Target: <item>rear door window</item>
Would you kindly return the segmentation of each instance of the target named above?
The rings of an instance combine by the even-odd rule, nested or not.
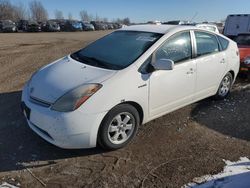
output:
[[[219,44],[217,39],[215,35],[203,32],[197,32],[196,30],[195,34],[197,49],[197,54],[198,58],[200,56],[211,54],[214,53],[219,52]]]

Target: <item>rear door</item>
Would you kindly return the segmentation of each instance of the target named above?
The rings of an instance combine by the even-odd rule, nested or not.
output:
[[[194,31],[195,40],[196,48],[196,56],[197,70],[196,93],[196,99],[199,99],[204,98],[213,94],[217,91],[219,84],[221,81],[225,73],[227,65],[228,60],[226,58],[225,52],[221,52],[220,50],[220,46],[217,38],[215,34],[205,32],[201,31]]]

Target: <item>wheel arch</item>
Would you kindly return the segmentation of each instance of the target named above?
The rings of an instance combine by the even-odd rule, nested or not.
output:
[[[140,124],[142,124],[144,118],[144,114],[143,109],[140,104],[137,103],[133,101],[128,101],[118,104],[119,105],[124,104],[128,104],[134,107],[134,109],[135,107],[137,111],[138,111],[140,119]]]
[[[230,72],[233,78],[234,81],[235,77],[235,74],[233,70],[231,70],[230,69],[229,74]]]
[[[128,104],[134,107],[138,111],[140,120],[140,124],[142,124],[144,118],[144,114],[143,109],[140,104],[136,103],[138,102],[130,101],[126,101],[121,103],[120,103],[112,107],[104,116],[98,128],[98,133],[100,128],[100,127],[103,121],[109,112],[110,111],[114,108],[119,105],[126,104]]]
[[[105,119],[111,110],[120,105],[128,105],[133,106],[138,113],[140,120],[139,125],[141,125],[143,121],[144,116],[143,109],[140,104],[136,103],[138,102],[130,101],[125,101],[127,102],[122,102],[114,106],[107,112],[106,113],[103,118],[98,128],[96,140],[96,145],[98,145],[102,147],[103,148],[107,147],[104,145],[103,144],[101,140],[103,139],[100,137],[101,131],[101,127],[103,123],[105,120]],[[108,149],[110,149],[109,147]]]

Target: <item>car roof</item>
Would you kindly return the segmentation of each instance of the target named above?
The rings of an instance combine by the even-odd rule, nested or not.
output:
[[[160,25],[150,24],[147,24],[143,25],[138,25],[128,26],[120,29],[120,30],[127,31],[137,31],[148,32],[159,33],[163,34],[167,33],[172,30],[177,30],[181,31],[182,30],[186,30],[197,29],[196,27],[192,26],[173,25]]]
[[[218,27],[214,24],[208,24],[200,23],[202,24],[197,24],[194,26],[205,26]]]

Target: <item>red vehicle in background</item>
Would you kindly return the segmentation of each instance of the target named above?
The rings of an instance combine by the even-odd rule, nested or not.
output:
[[[236,43],[237,42],[240,54],[240,74],[242,74],[247,75],[249,80],[250,80],[250,33],[241,33],[243,34],[239,34],[235,39]]]

